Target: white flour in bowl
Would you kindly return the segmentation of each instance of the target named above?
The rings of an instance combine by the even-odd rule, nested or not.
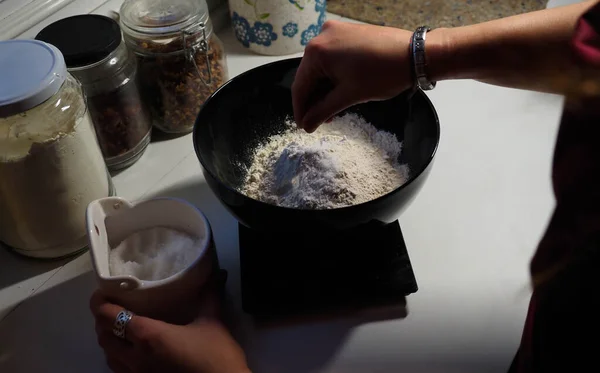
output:
[[[405,183],[408,178],[408,167],[399,163],[398,159],[403,146],[392,133],[378,130],[356,114],[347,114],[322,125],[315,133],[309,134],[288,122],[289,128],[281,134],[270,137],[267,141],[256,149],[247,177],[240,190],[245,195],[264,202],[286,207],[305,209],[330,209],[348,206],[366,202],[387,194]]]
[[[188,267],[200,254],[203,241],[183,232],[165,227],[155,227],[150,229],[139,231],[129,236],[118,245],[110,250],[109,257],[109,268],[111,276],[131,275],[141,280],[155,281],[167,278]]]

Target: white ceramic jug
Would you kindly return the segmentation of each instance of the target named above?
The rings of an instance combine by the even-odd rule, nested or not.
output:
[[[193,314],[186,312],[199,296],[202,287],[207,281],[212,272],[218,269],[218,262],[209,223],[205,216],[194,206],[185,201],[171,198],[160,198],[147,200],[134,205],[121,198],[111,197],[97,200],[89,204],[86,214],[86,218],[91,257],[100,289],[111,300],[136,314],[176,323],[188,323]],[[154,227],[162,227],[174,229],[188,234],[197,239],[201,246],[198,256],[181,271],[167,278],[156,281],[144,281],[130,275],[124,276],[111,276],[109,265],[109,252],[131,234]]]
[[[326,19],[326,0],[229,0],[229,5],[233,28],[237,39],[244,46],[259,54],[270,55],[285,55],[300,52],[304,49],[310,40],[319,34]]]

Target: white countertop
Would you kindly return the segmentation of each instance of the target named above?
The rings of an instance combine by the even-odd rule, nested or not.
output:
[[[375,320],[352,318],[266,329],[255,328],[240,309],[237,223],[209,191],[193,149],[191,135],[172,140],[152,143],[139,162],[113,178],[119,195],[133,201],[159,195],[182,197],[196,204],[208,217],[212,225],[221,263],[230,273],[228,289],[239,316],[243,338],[255,373],[336,372],[461,372],[506,372],[519,343],[529,297],[528,264],[553,208],[550,179],[551,160],[562,104],[562,97],[500,88],[470,81],[441,82],[429,95],[438,111],[442,127],[441,143],[431,175],[417,198],[400,220],[420,290],[407,298],[408,316],[403,319]],[[17,257],[5,250],[0,250],[0,372],[108,372],[101,351],[96,344],[92,318],[88,310],[88,299],[95,286],[88,254],[62,262],[38,262]],[[239,46],[230,30],[219,33],[227,48],[230,76],[279,58],[254,55]],[[95,11],[106,12],[108,5]]]

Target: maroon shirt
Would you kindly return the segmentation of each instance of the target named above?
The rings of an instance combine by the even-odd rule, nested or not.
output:
[[[556,203],[556,207],[546,232],[531,263],[531,271],[534,281],[539,280],[532,296],[520,348],[511,367],[511,373],[600,372],[600,341],[600,235],[600,95],[589,95],[585,97],[567,97],[555,149],[552,178]],[[577,57],[581,59],[582,66],[600,71],[600,4],[597,4],[579,20],[572,44]]]

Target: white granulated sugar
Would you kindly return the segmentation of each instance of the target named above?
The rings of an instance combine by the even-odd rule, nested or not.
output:
[[[366,202],[384,195],[401,186],[408,178],[408,167],[397,162],[403,146],[392,133],[378,130],[356,114],[347,114],[322,125],[314,134],[308,134],[288,121],[288,129],[281,134],[270,137],[267,141],[256,149],[244,183],[239,190],[247,196],[265,202],[286,207],[305,209],[328,209],[348,206]]]
[[[129,236],[109,252],[109,262],[111,276],[131,275],[141,280],[152,281],[164,279],[177,273],[189,266],[198,256],[202,247],[202,241],[188,234],[173,229],[162,227],[155,227],[150,229],[139,231]]]

